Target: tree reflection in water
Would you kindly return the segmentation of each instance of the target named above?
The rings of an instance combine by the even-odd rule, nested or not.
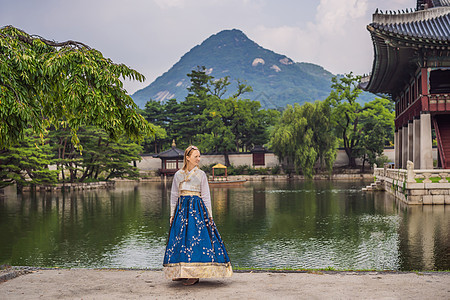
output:
[[[265,268],[316,268],[414,270],[450,270],[450,211],[447,206],[407,206],[397,202],[387,193],[362,193],[361,188],[368,182],[320,181],[282,181],[276,182],[249,182],[239,187],[211,187],[213,214],[234,266]],[[170,183],[129,183],[118,183],[115,190],[80,191],[61,193],[24,193],[18,196],[12,188],[6,189],[0,200],[0,264],[73,267],[114,267],[161,268],[164,249],[168,231]]]

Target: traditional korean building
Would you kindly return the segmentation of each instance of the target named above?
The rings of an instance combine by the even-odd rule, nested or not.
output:
[[[183,165],[184,151],[176,147],[175,141],[173,141],[171,148],[167,150],[153,156],[155,158],[161,158],[161,168],[158,170],[161,176],[174,175]]]
[[[265,160],[265,154],[268,152],[266,148],[265,148],[261,145],[255,145],[253,149],[251,150],[252,156],[252,165],[255,167],[264,167],[266,163]]]
[[[444,168],[450,168],[450,0],[418,0],[415,9],[408,9],[396,12],[377,10],[373,15],[373,21],[367,27],[373,41],[374,57],[371,75],[363,79],[359,86],[364,90],[389,97],[395,102],[395,168],[406,168],[408,160],[413,162],[415,169],[433,169],[432,146],[432,138],[435,133],[438,149],[438,166]]]

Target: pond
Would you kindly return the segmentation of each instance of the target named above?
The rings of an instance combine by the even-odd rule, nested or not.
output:
[[[369,182],[357,181],[281,181],[277,182],[248,182],[239,187],[211,187],[213,215],[234,267],[249,268],[328,269],[367,269],[407,271],[412,270],[450,270],[450,206],[404,206],[385,192],[365,193],[360,190]],[[13,187],[8,187],[0,197],[0,263],[19,266],[140,268],[161,269],[168,229],[170,183],[150,183],[118,182],[114,190],[16,194]]]

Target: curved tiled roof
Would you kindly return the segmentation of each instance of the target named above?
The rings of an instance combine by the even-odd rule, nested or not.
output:
[[[450,6],[450,0],[433,0],[433,4],[435,7],[442,6]]]
[[[166,159],[173,158],[183,158],[184,156],[184,151],[180,149],[173,146],[172,147],[172,148],[168,150],[162,152],[153,156],[153,157],[158,158],[168,158]]]
[[[394,12],[386,13],[376,11],[373,17],[373,22],[367,26],[372,38],[374,49],[374,58],[371,75],[365,81],[360,83],[360,87],[365,90],[375,93],[379,93],[396,94],[404,86],[404,82],[409,80],[412,73],[414,73],[417,67],[417,62],[426,51],[439,51],[432,55],[447,57],[450,49],[450,6],[446,6],[442,6],[421,10],[398,13]],[[445,1],[440,0],[441,4]]]
[[[415,20],[408,22],[386,24],[380,23],[371,23],[370,26],[376,29],[389,33],[394,33],[402,36],[406,38],[418,38],[444,42],[450,42],[450,7],[447,11],[447,14],[442,15],[434,18],[422,20]]]

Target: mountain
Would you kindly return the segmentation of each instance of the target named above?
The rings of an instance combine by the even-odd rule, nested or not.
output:
[[[244,98],[260,101],[264,108],[283,108],[288,104],[309,102],[326,99],[330,92],[331,79],[334,75],[320,66],[310,63],[297,63],[285,56],[264,48],[248,38],[242,31],[234,29],[222,31],[208,38],[201,44],[194,47],[181,58],[173,67],[158,78],[148,86],[134,93],[132,97],[138,106],[143,108],[148,100],[164,101],[172,98],[183,101],[187,95],[187,88],[190,84],[188,73],[200,66],[205,66],[209,75],[217,79],[229,76],[233,84],[228,87],[229,95],[236,91],[237,79],[253,87],[253,92],[244,94]]]

